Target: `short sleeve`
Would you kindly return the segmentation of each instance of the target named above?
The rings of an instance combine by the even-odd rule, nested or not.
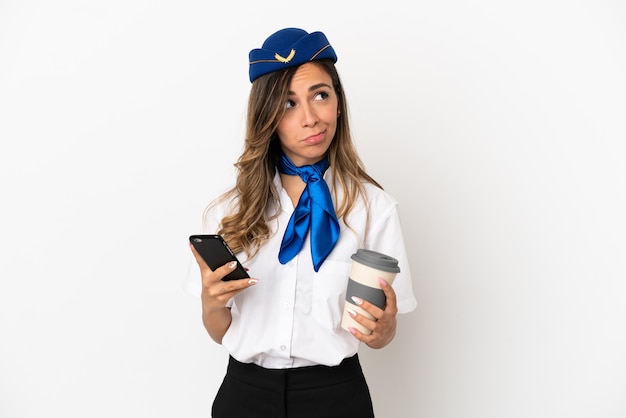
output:
[[[400,271],[397,275],[394,281],[393,286],[397,299],[398,313],[407,313],[412,311],[416,308],[417,304],[413,289],[412,279],[399,216],[396,202],[392,200],[392,204],[382,208],[377,202],[371,202],[370,206],[371,224],[364,241],[364,247],[393,257],[398,260]]]

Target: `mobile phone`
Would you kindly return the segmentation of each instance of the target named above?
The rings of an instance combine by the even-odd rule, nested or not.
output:
[[[212,270],[214,270],[232,261],[236,261],[237,267],[221,280],[225,281],[246,278],[250,277],[222,236],[215,234],[213,235],[191,235],[189,238],[190,242],[202,258]]]

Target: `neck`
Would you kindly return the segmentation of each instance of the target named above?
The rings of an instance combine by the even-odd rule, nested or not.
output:
[[[282,156],[286,157],[290,161],[292,166],[299,168],[307,166],[313,166],[328,158],[326,154],[313,158],[308,158],[303,156],[297,155],[290,155],[281,150]]]
[[[282,173],[279,173],[283,189],[287,192],[295,208],[300,198],[300,197],[306,186],[306,183],[297,175],[290,175]]]

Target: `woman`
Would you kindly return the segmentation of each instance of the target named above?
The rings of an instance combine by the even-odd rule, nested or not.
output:
[[[260,48],[251,51],[249,72],[252,85],[249,99],[244,150],[236,164],[238,175],[234,188],[214,201],[204,213],[204,232],[221,234],[249,271],[251,279],[221,281],[235,266],[228,263],[212,272],[192,247],[201,277],[202,320],[211,338],[226,348],[230,355],[227,373],[213,404],[212,417],[373,417],[372,401],[357,355],[361,341],[373,348],[381,348],[390,343],[396,333],[396,314],[412,311],[416,305],[395,201],[365,171],[351,140],[346,99],[335,66],[338,57],[323,33],[287,27],[271,35]],[[381,287],[386,297],[384,309],[357,297],[354,302],[375,317],[371,320],[351,310],[353,318],[371,333],[363,333],[354,328],[344,329],[340,325],[345,299],[352,254],[361,247],[393,256],[400,261],[400,271],[392,286],[381,280]]]

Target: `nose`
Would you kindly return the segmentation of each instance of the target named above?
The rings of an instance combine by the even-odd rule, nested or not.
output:
[[[308,103],[306,103],[301,106],[302,118],[302,123],[303,127],[310,127],[314,126],[319,120],[314,108]]]

